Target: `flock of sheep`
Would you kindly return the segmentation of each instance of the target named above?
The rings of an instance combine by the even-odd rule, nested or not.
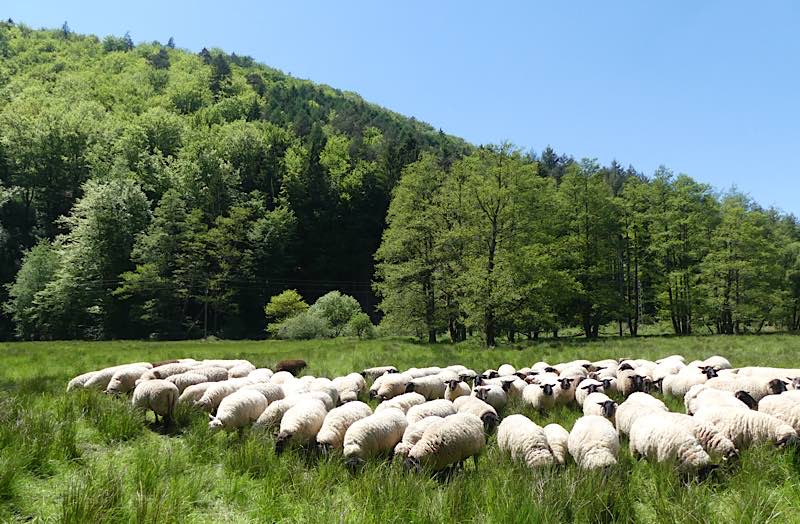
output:
[[[468,457],[476,460],[486,446],[487,435],[497,432],[497,445],[502,452],[532,468],[565,463],[569,455],[581,469],[602,469],[617,463],[621,436],[626,436],[633,456],[673,464],[684,474],[703,474],[720,462],[736,457],[739,450],[754,444],[797,445],[800,428],[800,369],[753,367],[733,368],[727,359],[717,356],[687,363],[680,354],[653,361],[634,359],[579,360],[551,365],[542,361],[519,370],[508,364],[478,373],[463,366],[411,368],[401,372],[393,366],[374,367],[332,379],[298,375],[305,361],[281,361],[274,372],[243,360],[205,360],[183,359],[159,363],[140,362],[102,369],[75,377],[67,386],[68,391],[87,387],[121,395],[130,393],[133,406],[170,420],[177,405],[185,403],[210,413],[209,429],[241,430],[248,426],[276,432],[275,449],[279,453],[289,446],[316,446],[324,453],[341,452],[347,465],[354,468],[370,458],[401,456],[409,468],[438,471],[461,465]],[[573,406],[584,412],[569,432],[557,423],[541,427],[522,414],[502,415],[511,397],[544,413],[559,406]],[[652,393],[683,398],[687,414],[672,412]],[[380,402],[374,410],[362,400],[366,394]],[[618,405],[610,395],[625,400]]]

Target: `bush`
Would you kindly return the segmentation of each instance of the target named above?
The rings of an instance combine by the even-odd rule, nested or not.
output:
[[[317,315],[326,320],[332,332],[334,337],[342,334],[350,321],[355,315],[362,312],[360,305],[356,299],[349,295],[345,295],[338,291],[332,291],[319,298],[309,310],[309,312]]]
[[[269,322],[267,330],[274,335],[276,335],[281,323],[288,319],[303,313],[307,311],[309,307],[300,294],[294,290],[286,290],[281,293],[272,297],[269,302],[265,307],[265,314]]]
[[[270,329],[278,338],[287,339],[295,339],[304,340],[320,338],[327,338],[332,336],[332,331],[326,319],[310,310],[287,319],[280,323],[271,325]]]
[[[374,338],[375,334],[375,328],[367,314],[363,312],[359,312],[352,317],[346,326],[345,333],[350,336],[356,336],[360,338]]]

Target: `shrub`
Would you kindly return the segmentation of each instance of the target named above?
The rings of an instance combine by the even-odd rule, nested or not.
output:
[[[310,310],[290,318],[274,326],[274,333],[278,338],[287,339],[295,339],[304,340],[320,338],[327,338],[332,336],[332,332],[327,321],[322,316]]]
[[[345,330],[345,333],[350,336],[356,336],[360,338],[374,338],[375,334],[375,328],[367,314],[363,312],[358,312],[349,321]]]
[[[267,330],[275,336],[282,322],[307,311],[309,307],[298,292],[290,289],[272,297],[269,302],[265,307],[265,314],[269,323]]]
[[[360,305],[356,299],[351,296],[343,294],[338,291],[332,291],[319,298],[309,310],[309,312],[317,315],[326,320],[334,337],[342,334],[347,326],[349,321],[357,314],[362,312]]]

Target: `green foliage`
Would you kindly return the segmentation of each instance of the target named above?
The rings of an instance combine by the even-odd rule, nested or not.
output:
[[[307,311],[309,307],[302,297],[296,290],[290,289],[283,292],[270,298],[269,302],[265,307],[265,313],[268,323],[268,330],[274,334],[278,331],[278,324],[288,319]]]
[[[44,290],[47,284],[53,280],[59,265],[58,253],[55,247],[46,241],[42,241],[25,254],[21,266],[14,283],[9,285],[9,299],[4,305],[5,310],[12,318],[15,324],[17,337],[26,340],[34,339],[41,331],[43,320],[39,318],[35,300],[36,295]]]
[[[351,336],[355,336],[359,338],[366,339],[373,338],[375,335],[375,329],[369,316],[363,312],[358,312],[352,316],[345,327],[344,334]]]
[[[270,330],[276,337],[281,339],[304,340],[326,338],[336,335],[330,326],[329,322],[318,312],[308,310],[304,312],[291,317],[279,323],[270,325]]]
[[[316,317],[324,319],[333,336],[338,336],[342,334],[353,317],[359,313],[362,313],[361,307],[357,300],[350,296],[337,291],[332,291],[320,297],[309,309],[307,314],[311,317]]]

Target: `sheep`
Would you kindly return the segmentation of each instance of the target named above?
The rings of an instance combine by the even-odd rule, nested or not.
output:
[[[425,376],[434,375],[438,374],[442,372],[442,368],[434,366],[429,367],[421,368],[410,368],[404,372],[404,373],[410,377],[409,380],[416,378],[420,378]]]
[[[125,394],[133,390],[136,382],[141,376],[145,372],[150,368],[143,366],[132,366],[128,367],[125,367],[116,371],[110,380],[105,390],[107,393],[116,394]]]
[[[438,471],[454,465],[461,464],[471,456],[477,466],[479,455],[487,445],[482,421],[474,415],[463,413],[459,413],[447,417],[440,423],[434,424],[427,428],[419,440],[411,449],[405,462],[406,467],[415,469],[428,468],[434,471]]]
[[[699,384],[691,387],[684,397],[684,404],[687,414],[691,415],[704,406],[713,406],[725,409],[748,409],[751,407],[738,399],[734,393],[708,387],[704,384]]]
[[[85,384],[95,375],[100,372],[96,371],[92,371],[78,375],[70,380],[65,391],[69,392],[73,390],[80,389],[84,389]]]
[[[800,392],[792,390],[776,395],[770,395],[763,398],[758,404],[758,411],[771,415],[790,425],[800,434]]]
[[[208,382],[206,375],[189,371],[187,372],[169,376],[166,380],[173,383],[177,386],[180,393],[181,393],[188,387],[192,385]]]
[[[737,449],[743,449],[753,444],[771,442],[780,447],[797,441],[797,433],[792,426],[778,418],[765,413],[749,410],[732,410],[720,409],[710,406],[701,408],[694,416],[699,420],[710,423],[718,427],[733,443]]]
[[[613,425],[606,418],[598,416],[584,416],[576,421],[568,438],[568,449],[570,454],[581,469],[596,469],[608,467],[617,463],[619,448],[619,436]]]
[[[291,397],[287,397],[270,403],[264,411],[254,423],[254,428],[263,429],[271,429],[279,427],[281,421],[286,412],[303,400],[307,398],[301,395]]]
[[[334,378],[332,382],[333,386],[338,390],[340,401],[343,403],[357,400],[359,395],[363,394],[366,390],[366,382],[363,376],[358,373],[350,373],[349,375]]]
[[[666,412],[669,410],[662,401],[645,393],[635,392],[624,402],[617,407],[615,415],[615,426],[620,435],[629,435],[630,429],[636,418],[654,412]]]
[[[246,377],[252,381],[257,382],[269,382],[274,373],[271,369],[267,368],[257,368],[252,370],[248,373]]]
[[[93,389],[101,391],[106,390],[114,375],[121,370],[132,369],[150,366],[150,363],[140,362],[137,363],[114,366],[102,369],[96,372],[83,382],[83,389]],[[149,368],[145,373],[149,372]]]
[[[189,371],[197,366],[193,364],[173,363],[150,369],[141,376],[139,380],[144,381],[156,379],[165,379],[170,376],[180,374]]]
[[[447,382],[447,384],[444,395],[444,399],[452,401],[459,397],[464,396],[468,396],[471,394],[471,390],[469,386],[463,381],[459,379],[455,379]]]
[[[650,414],[638,418],[630,431],[629,442],[631,453],[635,456],[643,456],[657,462],[675,461],[682,472],[695,472],[708,467],[711,463],[711,458],[692,433],[683,427],[675,424],[659,414]]]
[[[528,384],[523,380],[514,375],[501,377],[501,386],[509,398],[521,398],[523,390]]]
[[[223,398],[231,394],[249,383],[246,379],[229,379],[227,380],[213,383],[205,392],[199,400],[195,402],[195,406],[203,410],[211,413],[215,412]]]
[[[516,374],[516,370],[512,365],[508,364],[502,364],[497,370],[500,376],[508,376]]]
[[[217,366],[211,366],[201,365],[190,370],[189,372],[201,374],[205,376],[208,382],[218,382],[228,379],[228,372],[225,368]]]
[[[685,414],[669,412],[665,413],[661,412],[652,412],[669,421],[672,425],[680,426],[691,432],[700,444],[709,455],[715,458],[728,459],[734,458],[738,454],[737,450],[732,441],[725,436],[717,427],[712,424],[701,421],[695,417]]]
[[[277,363],[275,367],[275,373],[283,371],[290,372],[293,376],[297,376],[299,372],[303,369],[307,367],[306,361],[301,359],[288,359],[286,360],[282,360]]]
[[[617,407],[617,403],[602,392],[595,392],[587,396],[582,407],[583,412],[583,416],[594,415],[602,416],[608,419],[613,423],[615,420],[615,415]]]
[[[522,461],[530,468],[554,465],[555,458],[549,446],[547,436],[543,429],[528,418],[523,415],[516,414],[505,417],[498,428],[497,439],[498,447],[514,461]]]
[[[316,439],[318,447],[326,454],[335,449],[341,450],[343,447],[344,437],[347,430],[352,424],[359,420],[367,417],[373,414],[372,409],[365,403],[358,401],[353,401],[347,403],[328,412],[318,433]]]
[[[275,454],[281,454],[291,442],[306,444],[314,441],[317,434],[321,428],[328,411],[322,401],[314,398],[304,398],[287,410],[281,420],[279,432],[275,444]]]
[[[452,402],[442,399],[439,399],[430,401],[411,407],[406,414],[409,424],[412,424],[428,416],[438,416],[445,417],[456,413],[456,409]]]
[[[399,408],[404,414],[408,412],[408,410],[414,406],[422,404],[426,402],[425,397],[424,397],[418,393],[406,393],[381,403],[376,407],[375,412],[377,413],[390,408]]]
[[[202,383],[188,386],[180,395],[178,401],[179,404],[188,404],[193,405],[202,397],[209,387],[215,383],[211,382],[204,382]]]
[[[787,383],[780,379],[769,379],[769,377],[763,377],[753,376],[751,377],[734,375],[732,376],[719,376],[710,379],[704,384],[710,388],[728,391],[735,394],[738,391],[746,391],[757,402],[768,395],[773,394],[779,394],[787,389],[786,387]]]
[[[274,373],[270,379],[271,383],[282,385],[282,384],[291,383],[296,381],[295,377],[288,371],[281,371],[279,370]]]
[[[408,424],[405,414],[398,408],[389,408],[359,420],[352,424],[346,431],[343,446],[343,455],[347,468],[354,469],[368,459],[382,453],[392,453],[396,445],[401,439]]]
[[[269,402],[262,393],[254,389],[241,389],[222,399],[215,415],[209,414],[209,430],[216,431],[222,429],[229,431],[236,429],[241,431],[246,426],[258,419],[266,408]]]
[[[331,399],[333,405],[330,409],[331,409],[339,404],[339,391],[328,378],[318,378],[309,384],[309,391],[312,392],[320,391],[328,395]]]
[[[199,366],[217,367],[221,367],[228,370],[238,365],[242,364],[249,363],[249,361],[242,359],[205,359],[199,363]]]
[[[720,356],[714,355],[704,360],[702,364],[705,367],[711,366],[717,371],[727,369],[731,369],[732,367],[731,363],[725,358]]]
[[[375,393],[375,397],[382,401],[388,400],[392,398],[400,395],[406,392],[406,387],[408,383],[413,378],[405,372],[404,373],[383,375],[380,384]]]
[[[261,382],[255,382],[244,386],[238,391],[253,390],[260,392],[267,400],[270,403],[283,399],[285,395],[283,389],[279,386],[274,384]]]
[[[502,387],[493,385],[487,386],[476,386],[473,391],[472,395],[487,403],[493,407],[496,411],[500,412],[504,408],[508,401],[506,393]]]
[[[446,387],[445,378],[441,374],[431,375],[413,379],[407,383],[405,393],[416,392],[421,394],[428,400],[440,399],[444,398]]]
[[[159,421],[157,416],[162,415],[163,421],[171,421],[177,402],[179,395],[177,387],[173,384],[165,380],[155,379],[142,382],[136,386],[133,392],[131,403],[134,409],[143,410],[153,410],[157,424]]]
[[[374,380],[383,375],[388,373],[389,374],[398,373],[398,369],[393,366],[379,366],[377,367],[372,367],[364,369],[360,373],[364,378],[370,380]]]
[[[499,419],[497,412],[492,406],[481,400],[476,397],[468,396],[463,396],[456,399],[452,406],[460,413],[469,413],[479,417],[483,421],[485,432],[490,435],[497,426]]]
[[[494,369],[487,369],[479,375],[482,379],[490,379],[499,378],[499,375],[500,376],[498,371]]]
[[[445,370],[448,370],[453,371],[457,373],[468,370],[469,369],[465,366],[460,364],[456,364],[454,365],[450,365],[445,368]]]
[[[541,411],[550,410],[555,406],[554,388],[557,386],[553,383],[547,382],[542,384],[530,384],[524,388],[522,396],[523,402]]]
[[[402,440],[394,447],[394,455],[399,456],[405,459],[411,449],[420,439],[425,431],[432,425],[444,421],[444,418],[439,416],[429,416],[407,426],[403,434]]]
[[[703,372],[695,366],[687,366],[678,373],[674,375],[668,375],[663,378],[661,382],[661,390],[664,394],[679,397],[683,397],[693,386],[706,383],[708,379],[716,376],[716,371],[710,368]]]
[[[575,390],[575,399],[579,407],[582,407],[586,398],[589,394],[597,392],[604,393],[603,383],[597,380],[591,379],[585,379],[579,384]]]
[[[228,378],[242,378],[246,377],[257,368],[250,362],[245,363],[239,364],[233,367],[228,370]]]
[[[558,424],[552,423],[544,426],[543,430],[547,438],[547,442],[555,460],[558,465],[565,465],[568,452],[568,442],[569,434],[566,429]]]
[[[619,366],[617,374],[617,388],[624,397],[627,397],[633,393],[645,391],[645,381],[646,375],[638,372],[632,368],[629,364],[625,363]]]

